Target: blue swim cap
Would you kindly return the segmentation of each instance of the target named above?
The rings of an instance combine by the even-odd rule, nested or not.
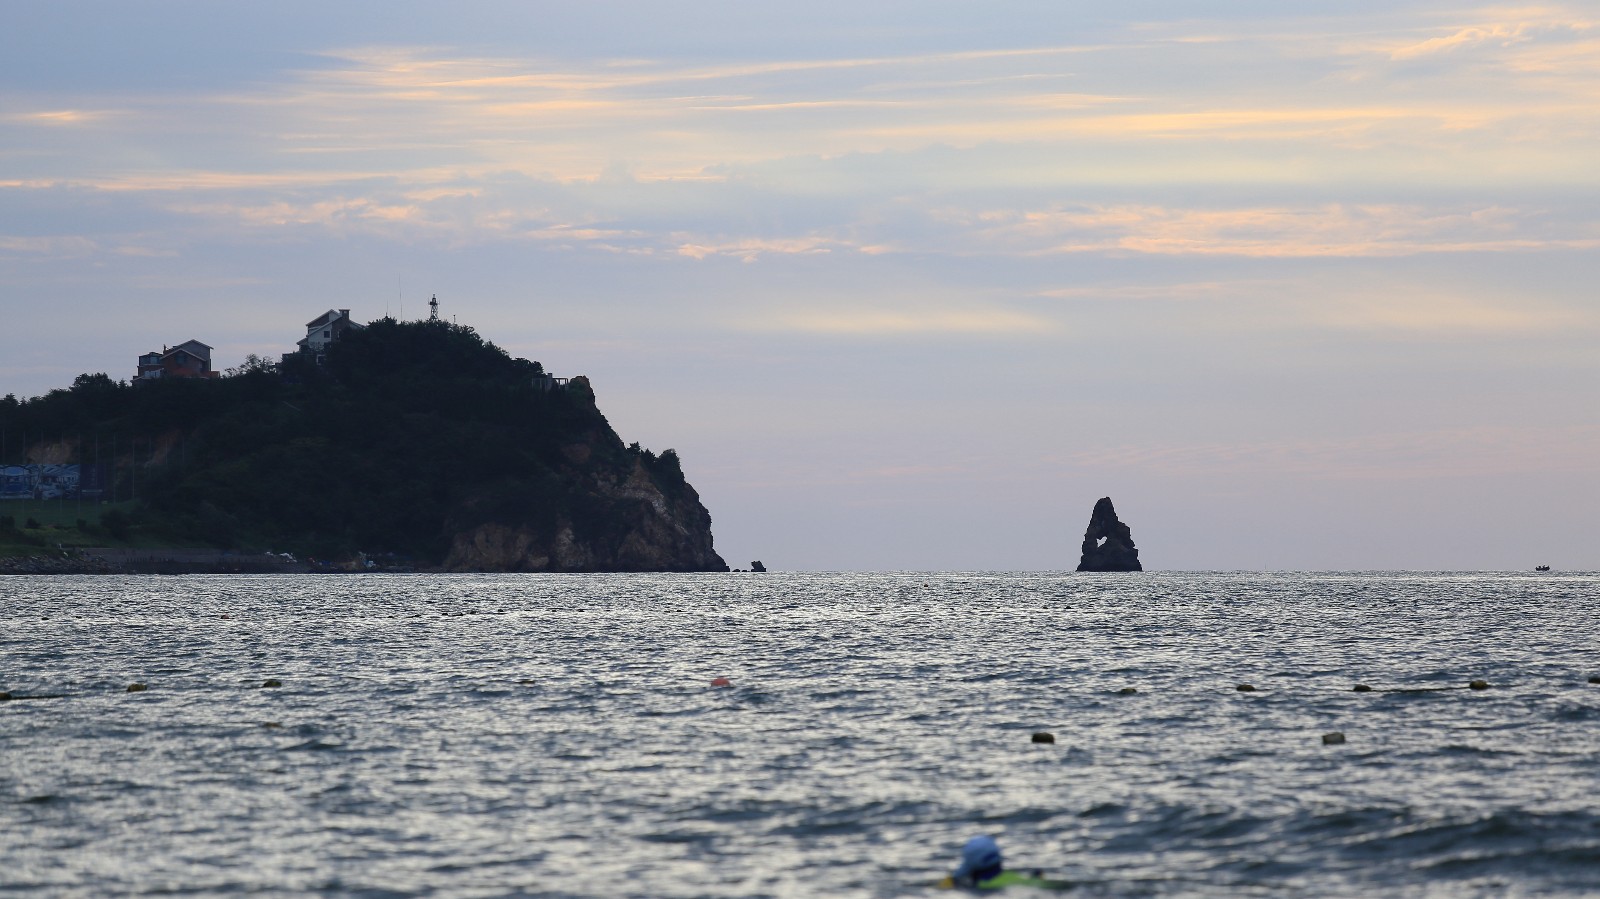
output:
[[[976,836],[967,841],[962,850],[962,861],[953,876],[957,878],[969,876],[992,869],[998,869],[1002,863],[1001,851],[995,840],[988,836]]]

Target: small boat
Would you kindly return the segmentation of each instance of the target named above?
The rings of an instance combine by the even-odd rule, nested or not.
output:
[[[1547,572],[1551,570],[1551,567],[1548,565],[1540,565],[1535,567],[1535,571],[1542,572]]]

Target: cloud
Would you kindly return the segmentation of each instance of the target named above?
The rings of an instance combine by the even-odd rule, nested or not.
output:
[[[1390,58],[1400,60],[1455,50],[1467,46],[1473,46],[1492,40],[1502,47],[1526,39],[1527,25],[1510,26],[1497,24],[1486,27],[1476,27],[1464,28],[1448,36],[1432,38],[1419,43],[1401,47],[1390,52]]]
[[[800,156],[828,160],[864,153],[917,153],[933,147],[1014,148],[1039,160],[1020,173],[975,157],[919,174],[925,185],[957,182],[982,189],[1029,178],[1033,183],[1096,185],[1113,175],[1124,183],[1399,178],[1425,158],[1430,177],[1478,178],[1491,167],[1502,180],[1583,172],[1600,127],[1600,34],[1581,15],[1554,9],[1482,11],[1482,21],[1449,24],[1406,9],[1380,17],[1277,16],[1255,28],[1234,21],[1165,23],[1166,37],[1131,24],[1084,41],[859,55],[822,48],[780,59],[738,58],[739,48],[711,55],[614,60],[562,57],[555,47],[512,57],[452,47],[401,44],[316,50],[313,66],[262,75],[245,88],[189,93],[98,95],[72,91],[21,97],[22,119],[86,127],[15,129],[31,163],[11,183],[87,185],[106,190],[314,189],[350,197],[393,183],[423,189],[511,173],[563,182],[594,180],[622,160],[637,182],[721,181],[726,174]],[[1388,90],[1405,79],[1378,61],[1454,58],[1469,47],[1503,53],[1497,79],[1436,91]],[[872,183],[843,183],[838,190],[872,189]],[[1372,63],[1355,79],[1352,58]],[[1239,65],[1215,64],[1223,51]],[[800,194],[814,186],[788,182]]]
[[[740,259],[745,262],[754,262],[764,254],[801,255],[825,254],[835,249],[848,247],[845,241],[813,236],[792,238],[747,238],[715,243],[683,242],[676,249],[678,255],[700,260],[715,256],[727,256]]]
[[[1066,301],[1059,315],[1078,317],[1128,316],[1142,327],[1152,326],[1151,311],[1161,316],[1161,326],[1192,334],[1202,332],[1234,340],[1246,334],[1311,334],[1372,344],[1393,343],[1444,345],[1468,342],[1484,345],[1498,340],[1531,337],[1558,338],[1600,332],[1600,309],[1567,291],[1531,287],[1520,277],[1511,285],[1486,285],[1462,276],[1451,262],[1405,263],[1404,268],[1379,267],[1364,261],[1353,267],[1319,258],[1296,263],[1291,277],[1255,277],[1257,262],[1245,258],[1230,266],[1235,276],[1213,281],[1171,281],[1153,275],[1146,283],[1092,283],[1043,289],[1033,295]]]
[[[943,310],[907,311],[834,308],[795,310],[780,313],[745,325],[749,330],[778,330],[827,335],[850,336],[895,336],[929,334],[957,334],[984,335],[1048,333],[1057,329],[1055,323],[1037,316],[1004,309]]]
[[[115,248],[114,252],[119,255],[131,257],[152,258],[169,258],[176,257],[180,254],[175,250],[133,245],[123,245]]]
[[[22,113],[16,113],[5,116],[0,116],[0,120],[6,120],[29,124],[49,126],[64,126],[85,124],[103,119],[110,114],[106,111],[73,109],[64,109]]]
[[[220,203],[181,205],[173,206],[175,210],[194,214],[235,219],[243,224],[258,227],[278,227],[292,225],[316,225],[333,228],[354,223],[387,226],[399,224],[419,225],[427,223],[420,206],[385,204],[365,197],[341,198],[305,202],[277,201],[262,205],[224,204]]]
[[[1534,18],[1522,18],[1513,22],[1494,22],[1461,27],[1451,33],[1392,48],[1387,55],[1394,60],[1408,60],[1478,48],[1507,49],[1535,42],[1567,40],[1580,36],[1597,26],[1594,22],[1571,20],[1570,14],[1557,10],[1530,10]]]
[[[98,245],[92,240],[79,236],[18,236],[0,235],[0,252],[62,258],[80,258],[92,255],[98,251]]]
[[[1243,285],[1239,280],[1178,283],[1095,285],[1044,289],[1036,292],[1036,296],[1068,300],[1158,301],[1217,299],[1238,295]],[[1285,282],[1271,282],[1279,288],[1287,286]]]
[[[1519,305],[1502,298],[1492,301],[1452,294],[1429,292],[1421,285],[1409,285],[1391,294],[1379,296],[1345,296],[1334,302],[1315,305],[1307,315],[1307,321],[1320,327],[1365,331],[1381,337],[1408,339],[1423,335],[1438,339],[1452,339],[1467,335],[1500,336],[1511,334],[1555,333],[1571,327],[1593,324],[1593,316],[1585,316],[1570,310],[1550,309],[1541,304]]]
[[[1035,211],[993,210],[973,215],[969,223],[974,235],[991,251],[1022,254],[1113,253],[1270,258],[1344,257],[1390,257],[1442,252],[1487,252],[1600,248],[1600,234],[1592,224],[1544,221],[1538,211],[1494,206],[1447,210],[1391,204],[1335,204],[1292,207],[1277,206],[1223,209],[1181,208],[1137,204],[1077,206]]]
[[[1600,426],[1521,428],[1488,426],[1371,434],[1354,437],[1332,437],[1242,442],[1182,443],[1131,445],[1053,457],[1054,463],[1073,468],[1102,469],[1130,469],[1153,475],[1194,477],[1228,474],[1286,475],[1331,479],[1435,478],[1534,472],[1592,473],[1600,470],[1600,459],[1592,451],[1600,442]]]

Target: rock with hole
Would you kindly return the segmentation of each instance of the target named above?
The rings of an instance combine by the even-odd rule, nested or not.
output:
[[[1119,520],[1110,497],[1103,497],[1096,502],[1081,547],[1081,556],[1077,572],[1137,572],[1142,571],[1137,549],[1132,541],[1130,528]]]

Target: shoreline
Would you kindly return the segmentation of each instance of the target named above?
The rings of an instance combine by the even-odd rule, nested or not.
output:
[[[0,579],[7,576],[152,574],[159,575],[231,574],[493,574],[541,572],[514,572],[494,569],[450,570],[435,567],[403,565],[363,568],[285,559],[267,554],[240,554],[214,550],[103,548],[80,547],[23,556],[0,557]],[[595,571],[591,572],[542,572],[547,573],[652,573],[628,571]]]
[[[77,549],[56,553],[0,558],[0,575],[210,574],[314,573],[322,569],[305,564],[272,559],[266,556],[243,556],[212,551],[136,550],[97,550]]]

